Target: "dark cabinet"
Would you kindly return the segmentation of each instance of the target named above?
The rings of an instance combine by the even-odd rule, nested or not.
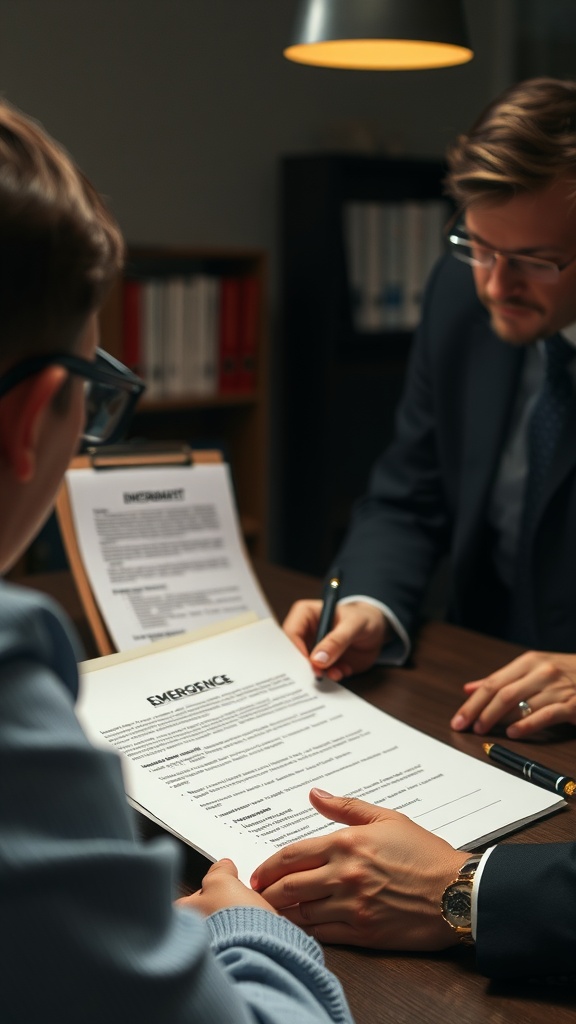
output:
[[[389,209],[400,213],[400,259],[404,274],[422,255],[423,240],[404,235],[414,209],[435,224],[437,253],[442,246],[440,223],[449,213],[448,201],[442,200],[443,164],[438,161],[354,155],[315,155],[287,157],[281,167],[281,296],[280,419],[278,521],[278,560],[291,568],[314,573],[324,572],[343,535],[354,500],[363,492],[372,462],[391,437],[396,407],[402,388],[413,331],[395,312],[394,327],[386,327],[386,316],[366,330],[358,326],[355,310],[354,258],[349,226],[351,213],[380,217],[379,235],[360,235],[361,255],[376,242],[383,247],[383,264],[388,258]],[[382,302],[390,291],[383,280]],[[368,273],[374,277],[373,252]]]

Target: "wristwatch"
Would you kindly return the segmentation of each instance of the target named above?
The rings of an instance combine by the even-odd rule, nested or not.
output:
[[[456,878],[445,888],[441,900],[441,915],[456,933],[460,941],[466,945],[474,945],[474,940],[472,933],[472,893],[474,877],[482,855],[475,855],[467,860],[460,869]]]

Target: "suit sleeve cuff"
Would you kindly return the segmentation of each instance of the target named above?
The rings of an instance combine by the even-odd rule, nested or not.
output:
[[[489,857],[495,848],[491,846],[484,854],[478,865],[475,873],[472,894],[471,922],[472,936],[475,942],[476,940],[478,909],[478,897],[482,873]]]
[[[386,605],[374,598],[364,595],[351,595],[341,599],[338,603],[342,605],[355,602],[363,602],[371,605],[379,609],[387,620],[394,634],[383,648],[376,662],[382,665],[403,665],[410,655],[412,645],[407,632],[395,613]]]

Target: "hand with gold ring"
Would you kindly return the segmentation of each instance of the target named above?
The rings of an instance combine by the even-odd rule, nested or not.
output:
[[[456,712],[451,721],[452,728],[458,731],[469,729],[480,735],[486,734],[499,722],[507,724],[506,735],[512,739],[522,739],[558,724],[576,724],[576,655],[530,651],[523,654],[486,678],[466,683],[463,688],[468,698]]]

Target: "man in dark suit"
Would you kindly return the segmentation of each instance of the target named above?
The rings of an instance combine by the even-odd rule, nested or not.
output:
[[[487,678],[466,685],[468,698],[453,718],[452,726],[486,732],[505,714],[516,714],[507,734],[517,738],[558,722],[576,722],[576,621],[576,367],[572,355],[576,337],[576,83],[539,79],[516,85],[495,101],[450,152],[448,186],[459,213],[449,231],[452,251],[438,266],[429,285],[393,444],[374,469],[367,497],[360,503],[338,561],[344,582],[333,628],[320,644],[314,645],[320,602],[300,601],[290,612],[284,628],[313,663],[336,679],[367,668],[383,651],[404,658],[416,626],[421,596],[440,552],[449,551],[452,567],[451,618],[462,625],[495,633],[536,648]],[[576,844],[495,846],[479,859],[457,850],[397,812],[313,789],[310,799],[320,814],[350,827],[296,844],[274,855],[254,873],[252,883],[270,902],[321,940],[387,949],[436,950],[463,942],[476,945],[478,968],[491,977],[574,976]]]
[[[396,438],[374,467],[366,497],[358,504],[346,540],[336,559],[342,579],[333,629],[315,645],[320,603],[299,601],[286,617],[285,630],[316,667],[336,680],[367,668],[378,658],[399,664],[408,656],[424,593],[440,556],[450,555],[451,581],[448,615],[452,622],[509,639],[533,649],[488,679],[466,683],[467,699],[454,715],[452,726],[486,732],[504,715],[524,716],[510,725],[508,735],[519,738],[551,724],[576,721],[576,655],[576,589],[576,293],[576,83],[539,78],[514,87],[490,105],[468,134],[460,137],[449,151],[447,187],[459,211],[447,233],[451,252],[440,261],[430,281],[397,420]]]

